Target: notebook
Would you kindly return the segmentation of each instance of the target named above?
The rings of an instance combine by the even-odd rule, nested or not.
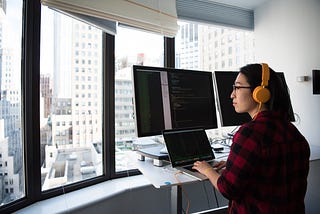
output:
[[[171,162],[172,167],[185,173],[197,179],[204,180],[208,178],[192,168],[195,161],[202,161],[204,160],[208,162],[213,165],[217,162],[214,161],[215,157],[213,151],[205,131],[204,129],[182,129],[177,130],[165,130],[162,132],[167,149],[169,158]]]

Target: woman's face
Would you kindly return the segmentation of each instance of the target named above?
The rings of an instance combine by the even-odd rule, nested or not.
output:
[[[241,73],[239,73],[234,83],[234,88],[230,96],[233,101],[233,105],[237,113],[245,113],[245,112],[249,113],[252,118],[258,111],[259,104],[253,100],[251,89],[252,91],[252,89],[248,82],[247,83],[247,78]]]

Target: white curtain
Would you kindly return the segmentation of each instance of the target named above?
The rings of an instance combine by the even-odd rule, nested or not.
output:
[[[177,23],[176,0],[41,0],[42,4],[55,9],[71,13],[84,15],[117,22],[136,27],[161,34],[168,37],[173,37],[177,34],[178,27]]]

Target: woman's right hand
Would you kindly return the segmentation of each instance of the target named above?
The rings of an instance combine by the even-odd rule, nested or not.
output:
[[[217,171],[218,171],[222,169],[226,166],[226,161],[221,161],[217,163],[212,167],[216,170]]]

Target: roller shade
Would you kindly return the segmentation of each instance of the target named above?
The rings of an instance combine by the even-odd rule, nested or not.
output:
[[[176,0],[40,0],[43,5],[75,15],[79,14],[88,17],[98,18],[98,20],[108,20],[125,24],[161,34],[165,36],[172,37],[176,35],[178,28],[177,21],[176,4]]]
[[[243,28],[241,29],[254,30],[254,15],[253,10],[249,10],[229,5],[223,4],[208,0],[176,0],[177,13],[178,19],[186,20],[191,21],[202,22],[212,24],[216,24],[230,27]]]

